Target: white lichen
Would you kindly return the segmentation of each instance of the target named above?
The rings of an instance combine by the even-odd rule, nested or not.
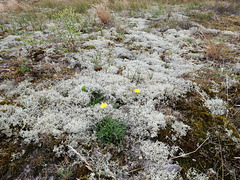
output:
[[[146,159],[154,161],[158,163],[159,164],[163,164],[167,162],[168,160],[168,156],[170,152],[170,147],[165,144],[161,142],[152,142],[148,140],[149,141],[142,141],[140,148]]]
[[[197,172],[198,171],[194,168],[190,168],[187,173],[187,179],[196,180],[208,180],[209,179],[206,174],[201,173]]]
[[[225,114],[227,110],[227,106],[225,102],[221,99],[215,98],[217,99],[209,99],[206,101],[206,105],[208,106],[210,110],[213,115],[223,115]]]
[[[177,138],[181,137],[182,136],[186,136],[187,132],[190,128],[191,127],[187,125],[180,121],[174,121],[174,122],[171,126],[176,133],[176,134],[172,136],[172,138],[174,141],[178,139]]]

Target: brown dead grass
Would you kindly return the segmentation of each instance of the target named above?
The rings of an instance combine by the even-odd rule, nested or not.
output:
[[[92,5],[93,9],[98,16],[102,23],[107,24],[108,24],[112,21],[111,16],[110,9],[108,8],[109,6],[109,1],[107,0],[103,0],[101,3],[93,5],[93,7]]]
[[[10,11],[23,10],[24,8],[24,6],[16,1],[17,0],[11,0],[6,3],[0,3],[0,14],[1,12]]]
[[[124,7],[128,7],[129,6],[129,2],[126,0],[122,0],[124,1],[118,1],[118,3]]]
[[[229,47],[225,45],[225,44],[221,42],[222,43],[215,43],[209,40],[208,40],[206,44],[207,44],[207,47],[206,52],[209,57],[214,60],[220,61],[226,59],[229,51]]]
[[[0,13],[5,11],[6,10],[6,6],[4,4],[0,4]]]

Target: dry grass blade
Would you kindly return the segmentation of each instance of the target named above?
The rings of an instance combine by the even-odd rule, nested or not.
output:
[[[96,4],[92,6],[94,10],[100,19],[104,24],[107,24],[111,22],[111,16],[110,11],[108,7],[109,5],[109,1],[107,0],[103,0],[101,3],[97,4]]]
[[[0,13],[6,11],[6,6],[4,4],[0,4]]]
[[[129,7],[129,2],[126,0],[122,0],[124,1],[120,1],[118,2],[119,4],[127,9],[128,5]]]
[[[22,5],[20,4],[15,0],[11,0],[6,3],[8,4],[0,3],[0,12],[8,11],[15,10],[23,10],[24,9]]]
[[[82,156],[72,147],[68,145],[68,146],[74,153],[78,155],[83,162],[85,162],[87,168],[91,171],[93,171],[86,159]]]
[[[126,0],[122,0],[120,1],[115,1],[114,3],[110,3],[111,10],[112,9],[119,11],[124,10],[125,10],[129,9],[130,5],[128,1]]]
[[[185,157],[198,151],[209,138],[210,137],[207,137],[202,144],[201,144],[197,147],[198,148],[193,151],[185,154],[184,154],[170,158],[171,160],[183,157]]]
[[[220,60],[227,56],[227,54],[229,50],[229,48],[223,43],[218,43],[218,44],[211,41],[208,41],[207,44],[207,48],[206,52],[209,57],[215,60]]]

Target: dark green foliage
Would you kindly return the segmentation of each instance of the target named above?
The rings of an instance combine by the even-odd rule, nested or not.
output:
[[[120,121],[115,120],[108,116],[105,116],[95,127],[95,129],[98,140],[101,144],[111,144],[119,145],[119,144],[125,135],[127,127],[123,122],[118,122]]]
[[[23,66],[21,68],[22,73],[23,72],[29,72],[30,71],[29,67]]]
[[[93,106],[102,102],[103,102],[104,98],[102,93],[98,91],[92,91],[91,101],[87,104],[87,107]],[[82,91],[84,91],[84,88],[82,88]]]

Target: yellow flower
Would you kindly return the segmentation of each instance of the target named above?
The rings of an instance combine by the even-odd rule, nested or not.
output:
[[[138,94],[139,92],[140,94],[140,90],[139,89],[135,89],[134,92]]]
[[[102,108],[104,108],[108,105],[106,103],[102,103],[100,106]]]

